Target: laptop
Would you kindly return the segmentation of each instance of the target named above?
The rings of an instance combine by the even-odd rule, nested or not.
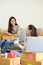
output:
[[[26,48],[25,52],[43,52],[43,37],[27,37]]]

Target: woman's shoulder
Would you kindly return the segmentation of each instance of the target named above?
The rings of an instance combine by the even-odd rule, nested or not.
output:
[[[20,28],[20,25],[16,25],[16,27]]]

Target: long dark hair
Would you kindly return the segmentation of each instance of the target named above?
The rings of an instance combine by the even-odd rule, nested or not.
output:
[[[8,28],[8,32],[11,33],[12,33],[12,27],[13,27],[11,23],[11,20],[14,19],[15,19],[15,25],[18,25],[16,21],[16,18],[12,16],[9,18]]]
[[[32,25],[28,25],[29,30],[31,30],[31,36],[38,36],[36,27]]]

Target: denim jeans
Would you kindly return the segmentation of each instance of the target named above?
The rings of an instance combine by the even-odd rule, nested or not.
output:
[[[16,56],[21,56],[21,53],[15,50],[11,50],[11,53],[18,55]]]
[[[4,47],[2,51],[2,53],[6,53],[6,52],[9,47],[9,45],[14,44],[14,42],[9,40],[4,40],[0,41],[0,45],[1,49],[4,44]]]

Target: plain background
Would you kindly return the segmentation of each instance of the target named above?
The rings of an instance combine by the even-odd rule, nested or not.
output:
[[[20,26],[20,27],[25,28],[30,24],[32,24],[36,26],[38,28],[42,28],[43,30],[43,0],[0,0],[0,28],[4,30],[5,29],[7,29],[8,25],[8,21],[10,17],[10,16],[14,16],[17,20],[17,21]]]

